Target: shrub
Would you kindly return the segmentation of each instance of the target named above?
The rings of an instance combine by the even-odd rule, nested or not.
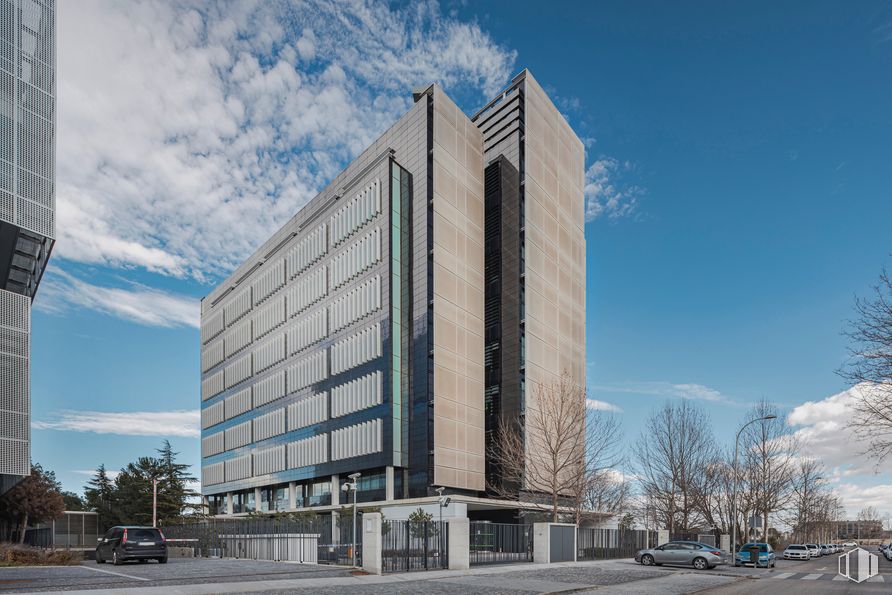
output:
[[[25,566],[78,565],[82,559],[82,553],[61,549],[44,549],[8,543],[0,543],[0,566]]]

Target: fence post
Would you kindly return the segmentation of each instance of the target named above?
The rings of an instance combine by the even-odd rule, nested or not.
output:
[[[448,546],[448,569],[453,570],[465,570],[469,569],[470,563],[470,522],[468,518],[452,518],[447,521],[448,531],[448,536],[447,540]]]
[[[662,529],[658,531],[658,541],[657,545],[662,545],[670,541],[670,535],[668,530]]]
[[[730,542],[730,535],[726,534],[722,534],[720,537],[720,549],[725,551],[730,552],[731,547]]]
[[[381,513],[365,513],[363,516],[362,528],[363,532],[362,537],[362,569],[372,574],[382,574],[382,553],[383,549],[382,536],[382,517]]]
[[[550,523],[543,523],[539,522],[533,524],[533,562],[539,564],[548,564],[550,561]]]

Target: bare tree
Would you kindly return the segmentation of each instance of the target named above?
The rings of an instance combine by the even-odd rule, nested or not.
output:
[[[820,542],[824,538],[832,536],[834,523],[840,518],[842,511],[841,501],[837,494],[831,489],[823,465],[816,460],[801,458],[795,467],[792,483],[792,491],[787,522],[793,527],[794,535],[804,543],[812,541]]]
[[[752,502],[751,511],[762,517],[762,536],[767,539],[770,514],[778,511],[785,507],[792,494],[793,480],[799,448],[799,441],[775,406],[763,399],[754,405],[748,415],[748,419],[761,419],[758,423],[751,425],[744,432],[743,437],[744,468]],[[774,415],[775,419],[763,419],[770,415]]]
[[[689,401],[669,402],[651,414],[640,437],[633,449],[635,461],[643,494],[655,507],[655,511],[670,531],[674,531],[677,523],[687,532],[698,518],[698,494],[702,494],[702,485],[708,469],[715,461],[715,446],[708,416]]]
[[[892,279],[884,268],[881,274],[879,283],[873,287],[873,295],[869,298],[856,298],[855,307],[857,319],[850,322],[845,333],[851,342],[849,363],[838,373],[854,385],[855,405],[850,426],[857,436],[869,441],[868,453],[881,463],[892,451]]]
[[[503,420],[490,449],[490,454],[500,473],[500,480],[490,485],[490,490],[505,498],[517,498],[521,490],[544,495],[554,523],[558,518],[561,501],[575,501],[581,491],[586,471],[585,459],[586,447],[586,399],[584,390],[565,374],[551,385],[537,385],[527,403],[525,420]]]

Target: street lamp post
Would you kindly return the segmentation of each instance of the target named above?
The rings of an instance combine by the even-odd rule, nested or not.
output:
[[[751,420],[742,426],[737,433],[735,441],[735,447],[733,467],[734,480],[733,480],[732,503],[732,517],[731,521],[732,525],[731,552],[735,566],[736,566],[736,538],[737,502],[736,502],[738,482],[738,462],[739,440],[740,435],[745,428],[757,422],[774,419],[778,416],[770,414],[763,417]],[[758,561],[756,560],[754,564],[754,568]]]
[[[357,472],[347,476],[351,481],[343,484],[341,489],[346,493],[352,490],[353,494],[352,535],[352,544],[351,548],[352,552],[352,562],[354,567],[356,567],[356,528],[357,506],[357,481],[361,474],[362,473]]]

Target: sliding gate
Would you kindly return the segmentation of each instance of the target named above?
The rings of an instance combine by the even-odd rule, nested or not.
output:
[[[533,536],[532,525],[522,524],[513,524],[472,521],[470,525],[469,543],[470,547],[470,565],[476,565],[533,562]]]

